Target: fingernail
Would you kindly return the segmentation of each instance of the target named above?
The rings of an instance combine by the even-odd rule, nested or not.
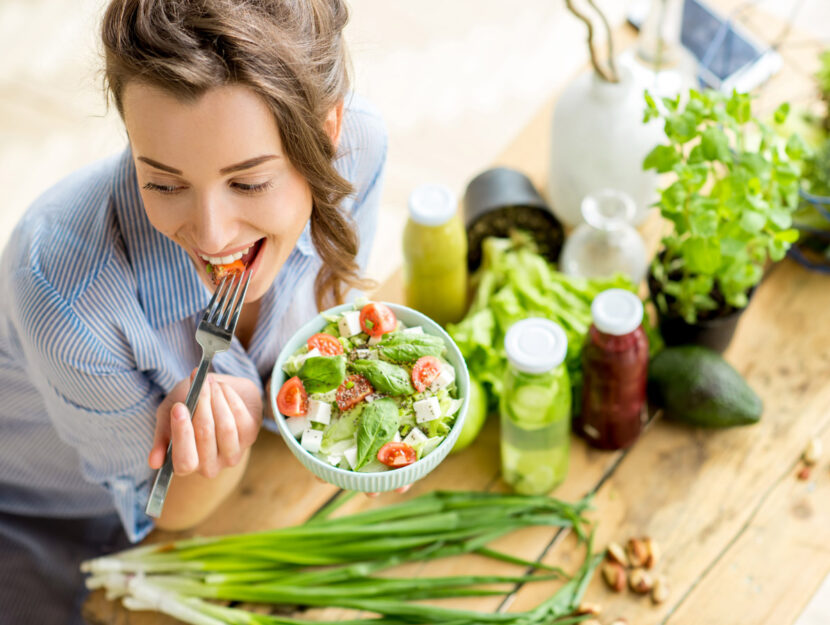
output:
[[[187,410],[185,405],[181,403],[176,403],[173,408],[173,417],[175,420],[180,422],[185,420],[187,417]]]

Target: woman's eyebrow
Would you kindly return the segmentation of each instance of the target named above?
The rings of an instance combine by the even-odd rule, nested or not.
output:
[[[239,163],[222,168],[219,173],[226,174],[252,168],[264,162],[275,159],[281,158],[277,155],[272,154],[255,157]],[[182,171],[149,158],[142,156],[136,158],[157,169],[174,174],[181,175]]]
[[[279,156],[271,154],[272,155],[266,155],[260,156],[232,165],[220,169],[220,174],[226,174],[252,168],[264,162],[279,158]]]

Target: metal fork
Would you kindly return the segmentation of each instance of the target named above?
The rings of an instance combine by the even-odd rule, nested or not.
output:
[[[236,327],[251,275],[250,271],[226,275],[217,287],[198,325],[195,336],[196,340],[202,348],[201,361],[186,398],[186,406],[192,418],[200,393],[213,357],[216,353],[228,350]],[[172,440],[167,449],[165,461],[156,476],[145,511],[147,515],[156,518],[160,517],[173,472],[172,453]]]

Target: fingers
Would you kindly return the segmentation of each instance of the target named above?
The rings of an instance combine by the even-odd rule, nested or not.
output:
[[[238,443],[241,449],[246,449],[254,443],[258,434],[261,422],[261,415],[252,415],[248,408],[242,399],[232,386],[220,381],[219,385],[223,391],[236,425],[236,429],[238,433]]]
[[[219,458],[227,466],[234,466],[238,463],[241,453],[238,431],[234,415],[226,397],[224,388],[212,379],[210,381],[211,404],[213,415],[216,440]]]
[[[209,478],[213,477],[218,473],[217,458],[218,452],[214,419],[212,407],[212,398],[211,378],[210,375],[201,389],[192,422],[195,444],[198,454],[198,472]]]
[[[154,440],[148,456],[148,464],[153,469],[158,469],[163,465],[167,448],[171,440],[170,415],[170,402],[164,400],[157,410]]]
[[[187,475],[195,471],[199,465],[199,459],[193,427],[186,406],[178,401],[172,408],[171,413],[172,450],[174,471],[176,475]]]
[[[394,490],[394,492],[401,494],[406,493],[410,489],[412,485],[406,485],[401,487]],[[368,492],[364,494],[370,498],[375,498],[379,496],[380,492]]]

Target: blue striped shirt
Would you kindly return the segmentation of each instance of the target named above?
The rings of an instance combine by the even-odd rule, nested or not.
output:
[[[153,528],[151,519],[142,513],[154,472],[146,464],[153,438],[156,408],[166,394],[198,364],[201,352],[194,338],[197,321],[211,294],[200,280],[185,251],[153,228],[144,213],[131,154],[127,151],[82,169],[47,191],[31,206],[13,232],[0,263],[0,511],[67,518],[118,512],[130,539],[137,542]],[[230,350],[214,357],[215,372],[249,378],[262,387],[284,342],[317,311],[314,299],[314,279],[322,263],[312,246],[308,224],[262,301],[256,328],[246,351],[236,338]],[[357,224],[361,243],[357,261],[365,269],[376,225],[387,142],[385,129],[377,112],[355,95],[347,103],[335,166],[356,190],[342,205]]]

